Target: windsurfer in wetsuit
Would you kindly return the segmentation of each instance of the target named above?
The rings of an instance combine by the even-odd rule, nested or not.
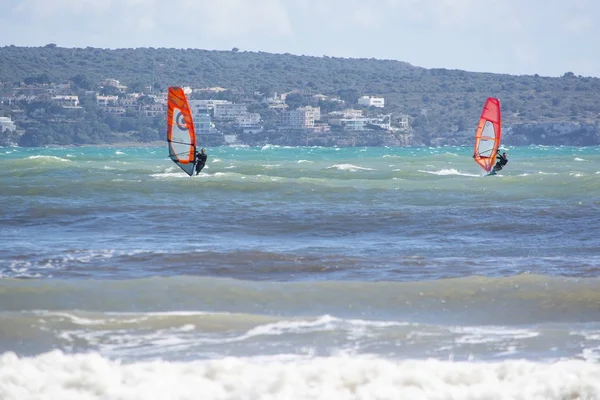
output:
[[[196,153],[196,164],[195,168],[196,174],[197,176],[204,167],[207,160],[207,156],[205,153],[205,149],[203,148],[202,147],[201,151]]]
[[[498,160],[494,167],[493,167],[492,171],[495,172],[502,170],[505,165],[506,165],[508,161],[506,152],[505,152],[500,155]]]

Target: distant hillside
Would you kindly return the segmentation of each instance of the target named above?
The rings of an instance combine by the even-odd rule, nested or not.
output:
[[[0,81],[9,84],[45,74],[53,81],[63,81],[78,76],[79,81],[98,82],[106,78],[114,78],[131,87],[142,87],[153,82],[156,89],[163,89],[171,85],[187,85],[195,87],[218,86],[244,91],[271,91],[282,92],[294,89],[307,89],[327,95],[336,95],[354,103],[359,95],[371,94],[385,97],[386,107],[384,111],[398,116],[402,114],[408,115],[418,137],[425,142],[460,131],[472,131],[486,96],[501,98],[504,124],[508,126],[530,126],[543,123],[564,122],[596,127],[600,124],[600,79],[576,76],[569,72],[558,78],[465,72],[460,70],[428,69],[413,66],[404,62],[388,60],[315,57],[240,51],[212,51],[192,49],[141,48],[137,49],[60,48],[53,45],[42,47],[21,47],[11,46],[0,48]]]

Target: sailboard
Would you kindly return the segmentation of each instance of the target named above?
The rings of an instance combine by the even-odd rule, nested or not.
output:
[[[196,160],[196,136],[194,127],[192,114],[185,94],[182,88],[178,87],[170,87],[168,91],[167,122],[167,139],[170,159],[191,177],[194,173]]]
[[[492,175],[496,173],[492,169],[496,161],[497,154],[501,139],[501,114],[500,101],[496,98],[486,98],[475,135],[475,139],[474,152],[473,156],[476,163],[480,165],[488,174]]]

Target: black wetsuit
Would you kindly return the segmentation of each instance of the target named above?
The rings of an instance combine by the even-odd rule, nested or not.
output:
[[[502,170],[505,165],[507,164],[508,160],[503,155],[499,155],[499,158],[493,169],[494,172]]]
[[[204,167],[207,159],[207,154],[197,153],[197,157],[195,171],[196,169],[196,174],[197,176]]]

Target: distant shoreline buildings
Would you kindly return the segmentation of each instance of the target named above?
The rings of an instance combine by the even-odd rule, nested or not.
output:
[[[227,93],[228,89],[220,87],[197,88],[185,87],[198,135],[221,135],[226,142],[235,143],[246,134],[258,135],[267,129],[281,132],[290,131],[303,131],[326,135],[332,131],[357,133],[371,131],[410,132],[409,117],[401,115],[393,119],[391,114],[378,113],[370,110],[385,109],[385,98],[368,95],[358,97],[356,101],[357,109],[338,98],[301,90],[269,95],[259,93],[245,94],[246,101],[234,101],[221,99],[223,93]],[[80,118],[85,112],[80,95],[93,99],[96,110],[120,118],[157,118],[166,114],[167,92],[132,92],[116,79],[110,78],[102,81],[96,90],[76,90],[72,82],[41,84],[37,83],[26,85],[22,83],[13,89],[11,93],[0,98],[2,105],[9,106],[15,118],[2,117],[2,131],[15,131],[33,115],[25,115],[19,105],[43,102],[52,104],[63,109],[62,120],[67,121]],[[323,112],[319,104],[333,104],[338,111]],[[47,113],[42,109],[37,117],[42,118]]]

